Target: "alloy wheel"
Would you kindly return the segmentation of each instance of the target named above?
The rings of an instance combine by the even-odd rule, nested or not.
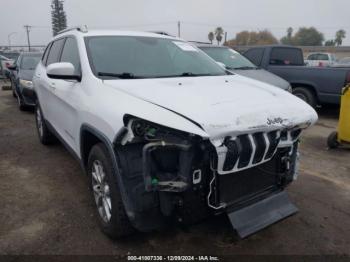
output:
[[[98,160],[93,161],[92,170],[92,187],[94,195],[96,205],[100,216],[103,220],[103,221],[107,223],[110,221],[111,217],[111,212],[112,208],[111,203],[110,189],[107,180],[102,163]]]
[[[43,122],[40,109],[41,108],[37,107],[36,114],[37,127],[39,132],[39,136],[42,137],[43,137]]]

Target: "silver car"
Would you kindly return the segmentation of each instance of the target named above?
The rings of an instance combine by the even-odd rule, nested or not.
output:
[[[246,58],[237,52],[230,48],[225,46],[217,46],[206,44],[197,44],[198,49],[199,48],[216,61],[222,63],[226,68],[228,70],[238,74],[276,86],[285,90],[291,92],[291,87],[289,83],[283,79],[265,70],[258,67],[251,62]]]

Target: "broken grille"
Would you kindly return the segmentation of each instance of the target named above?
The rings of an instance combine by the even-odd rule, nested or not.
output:
[[[294,129],[292,130],[285,130],[281,131],[277,130],[268,132],[259,132],[251,134],[245,134],[234,137],[227,137],[224,142],[224,146],[222,151],[218,150],[218,170],[219,174],[223,174],[243,170],[248,168],[265,162],[271,159],[274,155],[278,147],[290,145],[300,136],[300,129]]]

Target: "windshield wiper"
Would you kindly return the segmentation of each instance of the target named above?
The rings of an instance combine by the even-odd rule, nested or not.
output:
[[[243,66],[241,67],[237,67],[229,68],[227,69],[236,70],[254,70],[258,68],[256,67],[247,66]]]
[[[190,72],[185,72],[181,74],[178,76],[189,77],[204,76],[211,76],[211,74],[198,74]]]
[[[130,79],[141,78],[139,77],[138,77],[131,73],[125,72],[118,74],[120,73],[115,73],[101,72],[97,72],[98,76],[103,76],[116,78],[125,79]]]

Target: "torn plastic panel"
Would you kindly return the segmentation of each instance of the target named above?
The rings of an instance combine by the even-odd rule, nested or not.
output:
[[[205,200],[207,184],[210,156],[215,150],[209,140],[205,140],[200,137],[168,128],[143,120],[135,118],[130,118],[123,129],[119,132],[114,141],[115,151],[120,162],[123,183],[129,197],[134,204],[135,221],[134,226],[142,231],[157,228],[170,218],[185,223],[198,221],[210,213]],[[147,218],[152,216],[152,220]]]

